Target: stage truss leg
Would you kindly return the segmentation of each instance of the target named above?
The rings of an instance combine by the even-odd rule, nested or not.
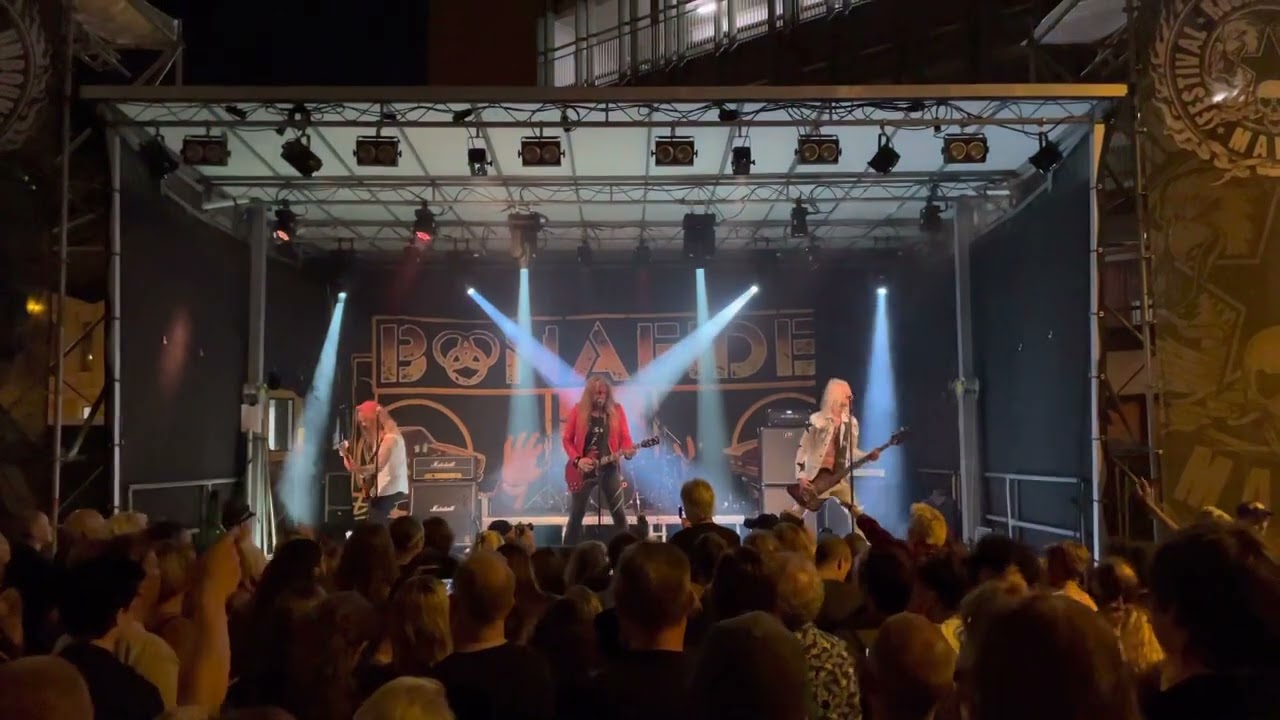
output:
[[[952,382],[956,398],[959,457],[959,495],[956,499],[961,509],[963,541],[972,542],[976,539],[982,516],[982,487],[983,479],[979,448],[979,418],[977,400],[979,386],[974,366],[971,314],[970,274],[970,251],[972,243],[979,234],[978,208],[973,201],[963,200],[956,203],[955,219],[953,223],[953,249],[956,304],[957,378]]]

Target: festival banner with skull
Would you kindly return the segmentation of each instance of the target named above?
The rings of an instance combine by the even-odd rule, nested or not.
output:
[[[679,485],[693,474],[706,476],[729,495],[760,472],[756,433],[770,408],[792,408],[808,412],[815,400],[816,345],[812,311],[792,310],[741,314],[719,335],[713,350],[724,433],[714,448],[698,436],[698,362],[687,368],[665,395],[630,382],[637,373],[696,329],[693,314],[623,315],[619,314],[534,318],[533,334],[560,362],[561,377],[540,376],[529,385],[525,361],[493,322],[379,315],[371,320],[370,352],[352,355],[352,406],[373,397],[388,409],[407,439],[412,481],[474,480],[490,500],[490,514],[509,518],[565,516],[568,499],[562,472],[567,458],[559,439],[562,419],[578,400],[585,377],[602,374],[612,380],[628,414],[633,438],[657,436],[661,443],[625,464],[624,474],[629,511],[655,516],[676,514]],[[536,417],[533,426],[513,433],[508,420],[523,396],[527,413]]]
[[[1163,490],[1165,499],[1182,518],[1206,505],[1232,512],[1241,501],[1275,502],[1280,474],[1280,1],[1172,0],[1152,5],[1143,28],[1150,36],[1146,83],[1141,101],[1148,132],[1146,144],[1149,198],[1149,231],[1154,253],[1154,299],[1157,310],[1158,384],[1161,400]]]

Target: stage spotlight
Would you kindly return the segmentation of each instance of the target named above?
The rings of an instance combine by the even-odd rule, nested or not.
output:
[[[685,257],[700,263],[713,256],[716,248],[715,227],[717,217],[713,214],[701,214],[689,213],[684,216],[682,224],[683,232],[683,250]]]
[[[476,290],[472,287],[467,287],[466,290],[466,294],[469,296],[474,296],[476,292]]]
[[[885,286],[880,286],[876,288],[876,294],[879,296],[886,296],[888,292],[888,288]]]
[[[923,231],[930,232],[938,232],[943,228],[942,209],[930,200],[925,205],[921,210],[919,214],[920,227]]]
[[[349,294],[345,291],[341,291],[337,293],[337,302],[345,302]]]
[[[800,135],[797,141],[796,155],[800,164],[837,164],[842,154],[839,137],[833,135],[808,134]]]
[[[467,153],[467,160],[471,176],[476,177],[488,176],[488,168],[493,164],[488,158],[487,149],[482,147],[469,147]]]
[[[901,158],[900,154],[894,149],[888,135],[882,132],[879,136],[877,151],[867,164],[872,170],[882,175],[887,175],[895,168]]]
[[[754,285],[750,286],[749,290],[752,295],[757,294],[760,290],[758,285],[752,284]]]
[[[637,265],[648,265],[652,257],[652,250],[642,239],[633,252],[633,263]]]
[[[807,218],[810,211],[804,204],[801,199],[797,199],[794,206],[791,211],[791,224],[789,230],[790,237],[795,238],[803,238],[809,236],[809,229],[807,225]]]
[[[732,174],[736,176],[745,176],[751,174],[751,168],[755,163],[752,158],[751,147],[747,145],[732,147],[731,164]]]
[[[1040,148],[1029,159],[1030,164],[1038,171],[1045,174],[1049,173],[1063,161],[1063,155],[1057,144],[1048,138],[1047,134],[1041,133],[1039,137]]]
[[[354,153],[358,166],[396,167],[401,156],[400,143],[399,139],[394,137],[372,136],[356,137]]]
[[[323,161],[309,148],[309,138],[305,134],[283,143],[280,157],[300,174],[305,177],[311,177],[323,167]]]
[[[421,207],[415,210],[415,221],[413,227],[412,245],[421,249],[429,248],[437,235],[438,229],[435,215],[424,201]]]
[[[140,154],[150,173],[157,179],[162,179],[178,169],[178,163],[170,153],[161,136],[156,135],[141,143],[139,150]]]
[[[593,249],[587,240],[583,239],[577,249],[577,259],[579,263],[585,266],[590,266],[592,263]]]
[[[296,236],[296,224],[297,216],[292,211],[287,201],[282,201],[280,206],[274,213],[276,220],[273,228],[272,237],[278,243],[283,244],[292,242]]]
[[[557,137],[526,137],[521,139],[520,157],[524,166],[561,166],[563,154],[561,147],[561,140]]]
[[[692,166],[697,154],[693,137],[682,137],[670,136],[655,139],[652,155],[655,159],[655,165],[659,167],[668,166]]]
[[[220,136],[186,136],[183,141],[182,152],[183,160],[186,164],[196,166],[227,166],[229,154],[226,135]]]
[[[511,235],[510,255],[517,260],[521,268],[527,268],[536,256],[538,234],[542,228],[542,216],[534,213],[516,213],[508,216],[508,224]]]
[[[946,164],[974,164],[986,162],[988,153],[988,143],[985,135],[977,134],[953,134],[944,136],[942,153]]]

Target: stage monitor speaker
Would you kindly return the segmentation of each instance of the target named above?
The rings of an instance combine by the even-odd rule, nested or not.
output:
[[[456,537],[474,537],[477,530],[476,513],[477,488],[474,482],[430,482],[426,483],[411,483],[410,488],[410,514],[419,521],[431,516],[440,516],[446,520]]]
[[[805,427],[762,427],[759,431],[760,465],[760,483],[765,487],[791,484],[795,481],[796,469],[795,459],[800,440],[804,432]]]
[[[354,499],[352,490],[351,473],[328,473],[325,477],[326,508],[344,508],[349,510],[352,508]]]

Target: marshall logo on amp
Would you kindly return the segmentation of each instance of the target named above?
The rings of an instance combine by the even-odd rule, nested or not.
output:
[[[432,505],[429,512],[434,514],[439,513],[453,512],[456,510],[456,506],[452,505],[444,506],[446,505]]]
[[[412,478],[416,481],[473,481],[478,480],[475,458],[468,456],[438,456],[414,457]]]

